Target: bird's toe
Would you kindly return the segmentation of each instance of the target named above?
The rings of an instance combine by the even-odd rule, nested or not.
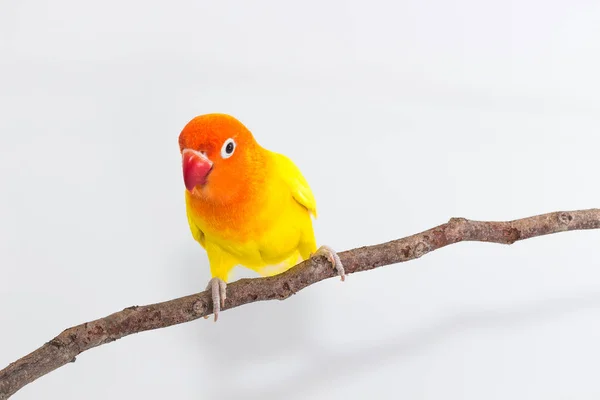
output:
[[[343,265],[337,253],[331,248],[329,246],[323,245],[316,252],[313,256],[323,255],[329,260],[332,265],[336,270],[342,281],[346,280],[345,279],[345,270]]]
[[[211,294],[213,306],[214,321],[216,322],[221,308],[224,308],[226,296],[226,282],[219,278],[215,277],[208,282],[207,289],[211,289]]]

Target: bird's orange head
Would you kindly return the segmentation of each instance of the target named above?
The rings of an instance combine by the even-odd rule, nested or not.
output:
[[[206,114],[195,117],[184,127],[179,136],[179,144],[182,157],[182,162],[184,182],[188,191],[194,195],[222,199],[231,198],[241,194],[242,190],[253,184],[253,179],[260,174],[262,149],[255,140],[251,132],[239,121],[234,117],[224,114]]]

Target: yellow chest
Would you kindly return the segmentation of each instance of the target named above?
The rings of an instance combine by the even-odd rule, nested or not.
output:
[[[304,236],[312,235],[312,221],[309,212],[294,199],[288,187],[276,179],[271,179],[268,184],[261,187],[255,187],[247,193],[243,201],[232,204],[202,201],[186,191],[187,211],[191,220],[204,235],[204,240],[212,245],[217,245],[246,265],[264,265],[277,263],[289,257],[297,248]]]

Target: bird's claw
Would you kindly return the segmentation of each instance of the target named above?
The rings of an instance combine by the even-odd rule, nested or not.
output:
[[[214,321],[217,322],[219,311],[223,308],[225,304],[226,294],[226,290],[227,284],[221,278],[213,277],[209,282],[207,286],[207,290],[209,289],[211,290],[213,306]],[[205,319],[209,317],[206,315]]]
[[[314,256],[321,256],[319,255],[325,256],[336,270],[338,274],[341,278],[341,281],[345,281],[345,271],[342,263],[337,253],[331,248],[329,246],[323,245],[313,254],[312,253],[311,258]]]

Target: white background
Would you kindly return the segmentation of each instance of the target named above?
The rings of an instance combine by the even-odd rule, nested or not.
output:
[[[131,305],[158,302],[204,290],[210,276],[205,253],[191,237],[185,216],[177,138],[181,129],[195,114],[229,112],[248,126],[263,146],[290,156],[302,170],[316,194],[320,216],[316,223],[317,240],[340,251],[410,235],[459,216],[485,220],[508,220],[553,211],[599,207],[600,63],[600,5],[593,1],[340,1],[172,1],[143,1],[3,0],[0,9],[0,368],[33,350],[68,327],[109,314]],[[23,388],[14,399],[522,399],[597,398],[600,394],[600,251],[600,231],[582,231],[535,238],[510,246],[462,242],[408,262],[317,284],[282,302],[257,303],[224,312],[216,325],[209,319],[131,336],[81,354],[76,361]],[[253,274],[239,269],[236,278]]]

